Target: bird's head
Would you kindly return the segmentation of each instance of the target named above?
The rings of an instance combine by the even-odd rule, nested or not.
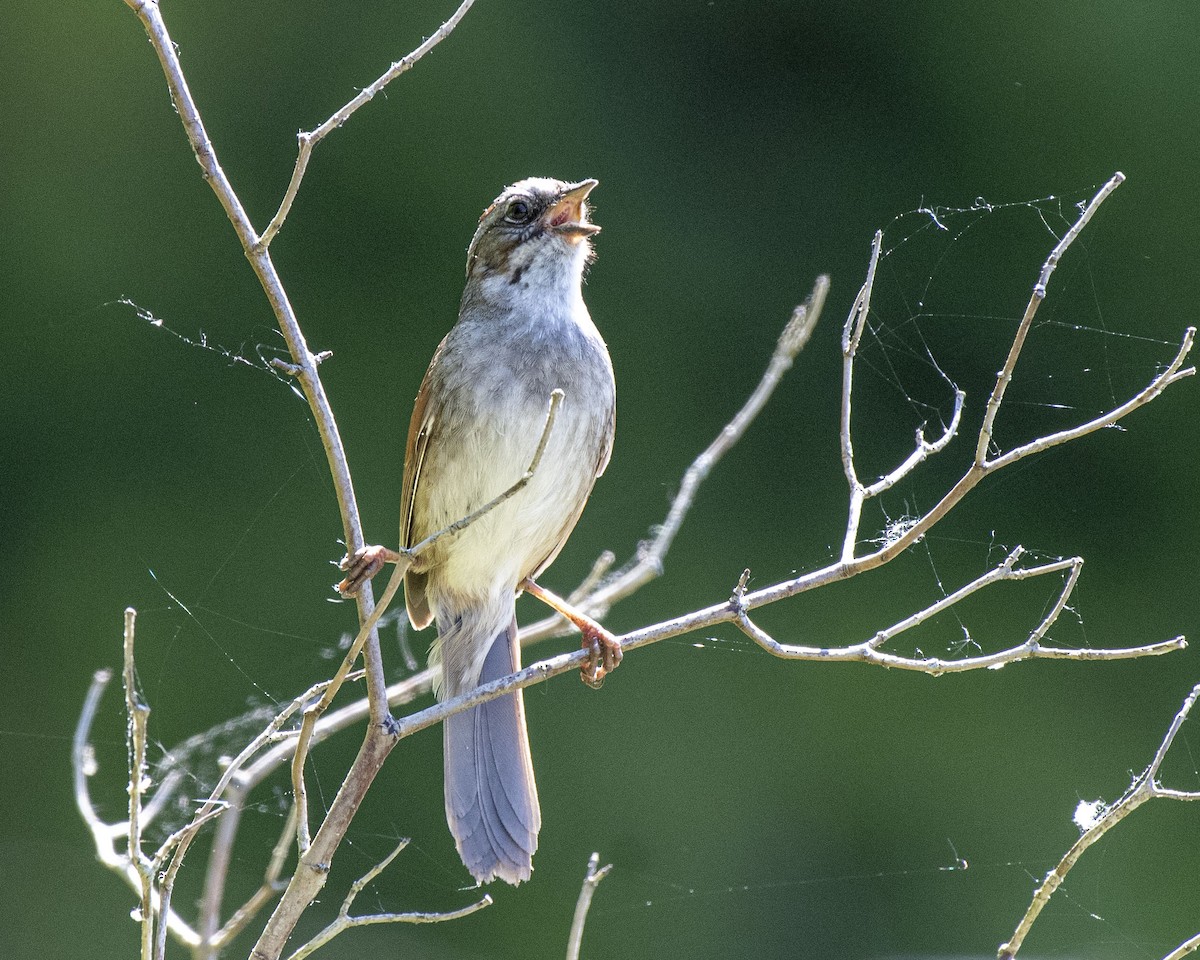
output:
[[[512,284],[520,284],[531,273],[547,273],[578,280],[592,254],[589,238],[600,231],[600,227],[589,222],[586,198],[598,182],[592,178],[572,183],[547,178],[529,178],[508,186],[484,212],[468,250],[467,278],[505,276]]]

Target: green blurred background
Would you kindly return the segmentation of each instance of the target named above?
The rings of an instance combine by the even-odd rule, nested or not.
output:
[[[321,368],[348,450],[369,539],[393,543],[408,406],[431,352],[456,315],[465,248],[481,208],[507,183],[524,176],[597,177],[598,257],[585,294],[613,353],[621,393],[617,450],[571,543],[544,582],[567,591],[606,547],[624,559],[662,516],[682,472],[756,383],[780,326],[820,271],[834,278],[826,320],[772,404],[704,488],[659,580],[608,616],[620,631],[722,599],[747,565],[762,586],[835,557],[846,504],[837,451],[840,323],[862,279],[872,231],[887,230],[873,325],[860,368],[857,439],[865,475],[889,469],[908,451],[914,427],[949,416],[951,394],[923,350],[968,392],[967,438],[883,503],[892,519],[929,507],[963,467],[981,404],[1040,264],[1079,203],[1118,168],[1129,176],[1057,273],[1000,423],[1006,445],[1094,415],[1148,382],[1198,311],[1197,145],[1200,141],[1200,10],[1187,0],[889,4],[683,0],[622,4],[481,0],[452,37],[320,147],[274,254],[311,345],[335,355]],[[260,363],[282,349],[265,300],[187,147],[141,25],[120,0],[59,5],[9,0],[0,37],[3,473],[0,628],[7,691],[1,708],[0,955],[18,958],[134,957],[133,896],[97,863],[70,796],[69,738],[93,670],[118,663],[122,608],[139,608],[140,681],[151,704],[155,754],[250,708],[288,698],[328,673],[353,609],[329,601],[341,526],[308,408]],[[460,923],[352,931],[324,956],[561,957],[584,863],[594,849],[614,864],[589,917],[585,957],[812,958],[987,956],[1010,934],[1040,878],[1078,835],[1070,816],[1079,799],[1115,799],[1149,757],[1200,669],[1198,653],[1104,664],[1039,663],[938,680],[870,668],[778,662],[729,629],[638,651],[598,695],[565,677],[530,690],[527,701],[545,820],[534,880]],[[764,611],[761,622],[784,641],[854,642],[981,573],[1019,542],[1040,558],[1083,554],[1089,562],[1055,642],[1108,647],[1197,633],[1196,383],[1186,382],[1115,429],[1026,463],[987,483],[921,545],[882,572]],[[260,229],[274,212],[294,159],[296,129],[315,126],[450,15],[452,2],[213,2],[164,8],[224,168]],[[1197,811],[1151,803],[1088,854],[1033,931],[1030,957],[1159,957],[1200,928]],[[447,910],[471,900],[441,814],[440,736],[431,730],[393,752],[302,931],[314,932],[356,877],[406,835],[414,844],[358,900],[361,910]],[[1055,592],[1049,582],[998,589],[896,646],[942,654],[1019,643]],[[282,782],[246,818],[229,900],[252,890],[282,815]],[[114,820],[123,806],[123,714],[113,688],[94,731],[102,767],[92,787]],[[316,807],[331,798],[359,731],[321,748],[312,781]],[[1171,786],[1200,787],[1187,729],[1165,772]],[[977,198],[1006,207],[929,216],[918,207],[971,208]],[[199,874],[185,872],[176,902],[188,912]],[[385,652],[394,677],[407,670],[391,633]]]

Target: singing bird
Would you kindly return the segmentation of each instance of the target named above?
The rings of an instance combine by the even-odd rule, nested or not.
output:
[[[563,394],[538,467],[525,487],[454,535],[420,555],[405,575],[406,610],[414,627],[438,626],[429,661],[443,668],[438,694],[444,700],[521,669],[514,600],[560,553],[611,453],[615,426],[615,382],[609,354],[582,298],[582,281],[599,227],[589,221],[587,198],[597,182],[529,178],[509,186],[484,212],[468,250],[465,285],[458,320],[436,351],[416,397],[406,446],[401,508],[401,544],[408,548],[481,507],[513,485],[526,471],[544,434],[550,397],[558,389]],[[449,717],[444,724],[445,805],[448,823],[465,866],[480,883],[499,878],[514,885],[530,877],[541,821],[521,690]],[[603,666],[593,666],[594,681],[619,661],[620,650],[607,639]]]

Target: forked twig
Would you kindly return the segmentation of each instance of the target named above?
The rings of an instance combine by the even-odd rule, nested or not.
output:
[[[855,300],[843,328],[842,345],[843,366],[840,441],[842,465],[850,490],[846,527],[841,557],[843,564],[853,561],[857,551],[859,530],[865,501],[881,495],[910,474],[929,457],[943,451],[957,434],[965,400],[965,392],[956,389],[953,414],[939,438],[931,442],[926,439],[923,426],[917,429],[915,449],[897,468],[868,485],[862,483],[856,471],[852,434],[852,402],[855,360],[867,323],[876,272],[882,244],[882,231],[877,231],[873,238],[866,279]]]
[[[1080,556],[1030,567],[1016,567],[1025,549],[1019,546],[1012,550],[1001,564],[943,598],[857,644],[835,648],[782,644],[752,622],[745,607],[745,588],[749,572],[745,572],[734,590],[731,601],[736,611],[734,622],[739,629],[769,653],[781,659],[858,662],[925,673],[932,676],[983,669],[992,669],[1027,659],[1112,660],[1159,655],[1181,649],[1186,645],[1183,638],[1126,648],[1062,648],[1042,645],[1042,641],[1065,607],[1077,581],[1083,562]],[[971,595],[995,583],[1020,581],[1060,572],[1068,572],[1062,588],[1047,614],[1021,644],[997,652],[966,658],[908,657],[881,650],[882,645],[904,632],[916,627],[964,600]]]
[[[590,857],[575,909],[567,947],[566,960],[579,960],[585,923],[596,888],[612,869],[612,863],[599,868],[599,852],[594,852]]]
[[[1082,854],[1122,820],[1144,803],[1156,797],[1189,801],[1200,800],[1200,791],[1183,791],[1162,787],[1158,781],[1160,768],[1176,736],[1200,695],[1200,684],[1196,684],[1188,695],[1173,719],[1150,764],[1134,781],[1122,797],[1110,806],[1102,807],[1091,823],[1052,870],[1045,877],[1011,938],[998,949],[998,960],[1014,960],[1032,926],[1054,893],[1061,885]],[[1181,944],[1165,960],[1176,960],[1195,950],[1200,943],[1200,934]]]
[[[381,873],[410,842],[405,839],[400,841],[390,854],[352,884],[340,908],[336,918],[313,938],[289,955],[288,960],[302,960],[345,931],[356,927],[384,923],[434,923],[457,919],[474,913],[490,905],[493,901],[490,895],[484,895],[480,900],[456,910],[443,912],[421,912],[387,913],[353,916],[349,913],[359,893]]]
[[[449,19],[418,47],[406,56],[395,62],[378,78],[312,131],[298,133],[298,154],[293,172],[278,210],[262,234],[259,245],[263,250],[269,245],[282,226],[297,195],[314,147],[329,134],[344,124],[354,112],[371,100],[390,83],[413,66],[454,30],[476,0],[463,0]]]

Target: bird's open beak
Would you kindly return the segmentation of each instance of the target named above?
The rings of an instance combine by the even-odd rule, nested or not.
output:
[[[573,243],[600,232],[600,226],[587,222],[587,206],[585,201],[591,190],[599,184],[596,179],[586,179],[567,188],[545,213],[546,222],[550,229],[563,236]]]

